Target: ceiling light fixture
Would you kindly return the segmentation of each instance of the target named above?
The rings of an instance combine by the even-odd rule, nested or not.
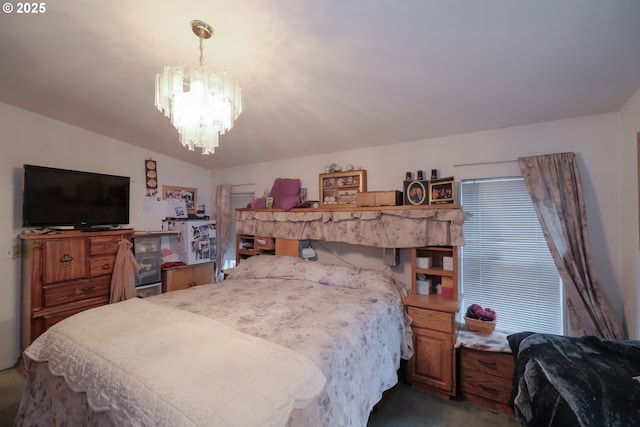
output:
[[[199,39],[200,58],[198,66],[190,67],[184,66],[164,66],[164,73],[156,75],[155,105],[165,116],[170,118],[172,125],[178,130],[180,143],[192,150],[196,147],[202,147],[202,154],[213,154],[219,143],[219,136],[232,128],[243,108],[241,89],[236,80],[228,77],[226,71],[217,72],[204,65],[203,50],[203,40],[208,39],[215,33],[209,24],[199,20],[192,20],[191,25],[192,30]]]

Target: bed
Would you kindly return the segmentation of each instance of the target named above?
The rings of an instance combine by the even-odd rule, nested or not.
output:
[[[524,332],[511,335],[507,337],[515,358],[515,368],[511,401],[516,416],[523,426],[640,426],[640,341],[625,340],[611,341],[589,336],[577,338],[555,335]]]
[[[248,259],[232,270],[223,282],[168,293],[144,299],[134,299],[83,312],[64,320],[48,330],[23,353],[29,376],[15,425],[212,425],[366,426],[370,411],[385,391],[396,384],[400,358],[407,359],[412,355],[410,321],[401,302],[407,291],[403,284],[382,272],[343,266],[328,266],[292,257],[260,255]],[[248,350],[240,350],[229,343],[251,341]],[[221,346],[233,356],[219,354]],[[235,355],[247,353],[248,360]]]

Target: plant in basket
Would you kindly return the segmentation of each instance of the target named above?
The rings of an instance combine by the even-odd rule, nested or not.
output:
[[[496,314],[494,310],[490,308],[484,308],[478,304],[471,304],[467,309],[464,319],[468,329],[471,331],[492,333],[495,328],[496,320]]]

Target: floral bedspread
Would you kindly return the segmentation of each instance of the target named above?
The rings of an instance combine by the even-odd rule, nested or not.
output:
[[[182,291],[172,292],[148,298],[149,302],[180,309],[215,319],[244,333],[265,339],[300,353],[308,358],[322,370],[328,380],[324,391],[304,409],[295,409],[287,425],[293,426],[366,426],[370,411],[385,391],[397,383],[397,371],[401,358],[408,359],[412,355],[410,321],[404,311],[402,300],[406,292],[403,284],[380,272],[340,266],[324,266],[318,263],[295,258],[260,255],[249,259],[230,271],[228,279],[220,283],[195,287]],[[36,387],[28,387],[25,393],[38,394]],[[31,397],[37,401],[45,396]],[[105,425],[109,423],[98,422],[94,424]]]
[[[182,310],[155,304],[142,299],[134,298],[80,313],[73,319],[55,324],[24,351],[26,367],[33,361],[48,363],[49,371],[57,376],[62,376],[71,388],[85,393],[90,407],[96,411],[108,411],[115,425],[124,426],[142,421],[144,425],[175,427],[194,427],[199,426],[222,427],[284,425],[294,408],[303,408],[324,389],[326,378],[316,365],[299,353],[262,339],[242,333],[215,320]],[[247,411],[247,402],[251,402],[251,410]]]

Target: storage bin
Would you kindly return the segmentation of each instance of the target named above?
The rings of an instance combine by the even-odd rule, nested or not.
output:
[[[148,285],[136,287],[136,296],[139,298],[144,298],[163,293],[162,292],[162,282]]]
[[[432,267],[432,258],[430,257],[416,257],[416,268],[424,269],[428,269]]]
[[[161,281],[161,266],[162,262],[161,245],[161,236],[138,237],[134,236],[132,240],[133,245],[132,248],[139,270],[135,276],[135,286],[138,287],[157,283]]]
[[[426,295],[430,294],[431,280],[416,280],[416,292],[417,294]]]
[[[452,288],[453,290],[453,279],[450,277],[442,277],[441,279],[441,283],[442,287]]]
[[[445,270],[452,271],[453,269],[453,257],[445,257],[447,256],[443,257],[443,269]]]
[[[442,277],[441,280],[441,294],[443,298],[451,299],[454,298],[453,285],[453,279],[449,277]]]
[[[454,295],[453,294],[453,288],[443,287],[445,286],[441,287],[441,294],[442,298],[451,299],[453,299]]]

